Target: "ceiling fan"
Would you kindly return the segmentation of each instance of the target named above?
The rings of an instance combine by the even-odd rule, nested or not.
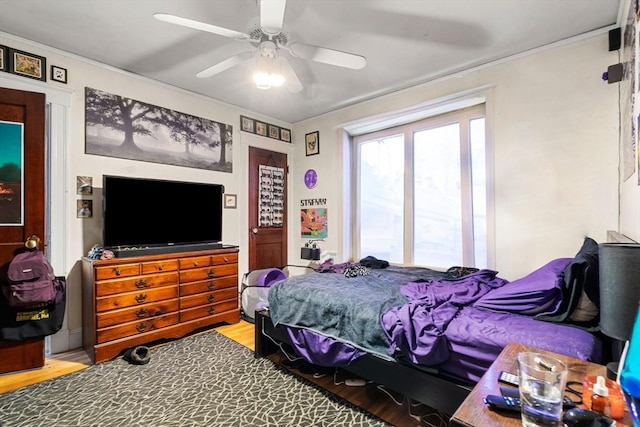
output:
[[[296,93],[302,90],[303,86],[295,72],[285,57],[279,55],[279,49],[287,50],[292,56],[312,61],[353,69],[362,69],[366,64],[366,58],[363,56],[318,46],[291,41],[283,29],[286,0],[258,0],[260,7],[260,26],[247,34],[242,32],[169,14],[157,13],[152,16],[158,20],[219,35],[241,41],[247,41],[255,47],[257,51],[243,52],[222,61],[197,73],[195,77],[208,78],[249,60],[256,56],[260,67],[266,67],[266,77],[275,79],[261,82],[255,79],[261,78],[253,75],[258,87],[264,89],[284,83],[290,92]],[[278,80],[275,72],[271,73],[275,67],[280,68],[280,76]]]

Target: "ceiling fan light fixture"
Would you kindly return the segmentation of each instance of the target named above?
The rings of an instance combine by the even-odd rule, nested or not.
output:
[[[282,65],[278,57],[275,49],[275,45],[271,46],[268,43],[266,46],[262,46],[259,55],[256,59],[256,70],[253,75],[253,80],[257,88],[265,90],[274,87],[279,87],[283,85],[285,81],[285,78],[282,72]]]

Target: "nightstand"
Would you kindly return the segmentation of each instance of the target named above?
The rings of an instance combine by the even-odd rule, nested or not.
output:
[[[461,405],[455,412],[450,420],[450,426],[476,426],[480,427],[503,426],[521,426],[521,419],[518,413],[498,412],[489,410],[483,400],[486,395],[491,394],[500,395],[500,387],[504,385],[498,382],[498,378],[501,371],[517,373],[516,355],[520,352],[527,351],[533,351],[550,355],[566,363],[569,368],[568,381],[577,381],[582,382],[586,375],[606,375],[606,367],[596,364],[515,343],[510,343],[503,350],[498,357],[475,386]],[[632,423],[627,410],[624,419],[617,421],[617,427],[632,427]]]

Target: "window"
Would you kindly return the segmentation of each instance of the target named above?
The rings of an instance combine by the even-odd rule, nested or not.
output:
[[[392,263],[445,268],[456,265],[486,267],[488,263],[487,251],[487,184],[484,105],[473,107],[364,135],[355,137],[357,170],[356,203],[356,251],[358,259],[369,255]]]

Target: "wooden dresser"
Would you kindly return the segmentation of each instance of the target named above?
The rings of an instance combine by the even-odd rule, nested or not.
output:
[[[128,348],[161,340],[178,338],[196,330],[221,322],[236,323],[241,319],[238,301],[238,247],[226,247],[222,249],[129,257],[106,260],[83,259],[83,345],[92,361],[98,363],[112,359]]]

